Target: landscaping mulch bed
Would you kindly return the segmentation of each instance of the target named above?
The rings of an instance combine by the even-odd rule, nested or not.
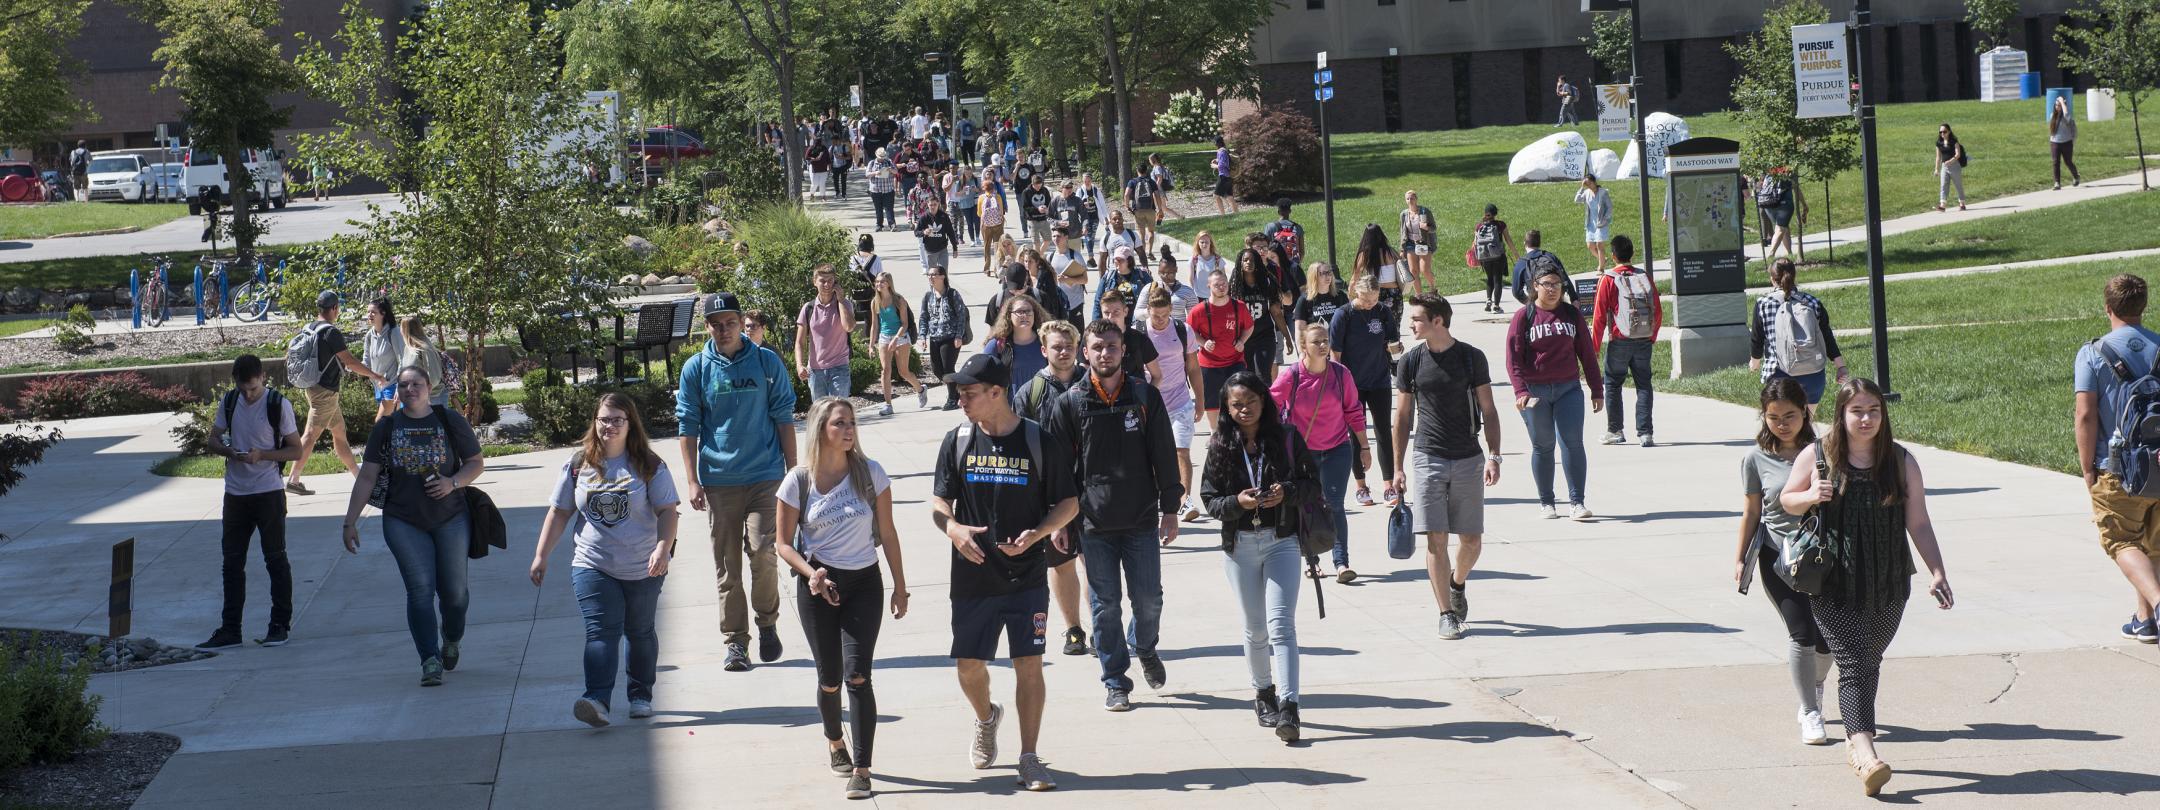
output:
[[[21,807],[57,810],[123,810],[131,806],[181,746],[181,740],[171,735],[152,732],[110,734],[101,745],[81,752],[71,761],[29,766],[0,776],[0,807]]]
[[[126,357],[157,359],[238,346],[260,346],[266,342],[285,338],[295,329],[291,324],[260,323],[190,330],[144,330],[136,333],[91,335],[95,345],[81,352],[70,352],[58,348],[51,337],[17,337],[0,339],[0,369],[32,364],[53,365]]]
[[[33,638],[39,649],[60,649],[64,664],[71,666],[82,657],[90,654],[89,647],[94,644],[98,646],[97,656],[90,662],[94,673],[116,672],[215,657],[216,653],[191,647],[166,645],[153,638],[122,638],[117,640],[67,631],[0,628],[0,656],[19,657],[28,654]]]

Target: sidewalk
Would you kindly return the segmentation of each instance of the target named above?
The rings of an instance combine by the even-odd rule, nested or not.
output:
[[[864,448],[890,472],[914,601],[908,618],[886,623],[877,661],[881,718],[876,807],[983,806],[1020,801],[1070,807],[1431,807],[1659,807],[1864,806],[1839,748],[1796,743],[1781,621],[1763,598],[1731,591],[1738,462],[1756,428],[1750,410],[1691,397],[1659,397],[1660,448],[1590,446],[1589,504],[1601,517],[1586,523],[1538,519],[1521,421],[1503,413],[1504,474],[1488,498],[1488,541],[1471,588],[1475,610],[1463,641],[1439,642],[1421,560],[1387,560],[1380,510],[1351,514],[1356,585],[1326,584],[1327,619],[1316,618],[1309,590],[1299,608],[1308,745],[1286,748],[1251,723],[1239,621],[1222,576],[1213,523],[1192,524],[1165,556],[1164,693],[1140,692],[1133,714],[1104,714],[1093,661],[1051,655],[1043,751],[1061,786],[1041,798],[1008,799],[1017,740],[1008,721],[998,766],[978,772],[964,764],[969,722],[948,662],[947,554],[926,507],[932,449],[958,415],[901,404],[895,417],[862,416]],[[780,610],[786,658],[746,674],[721,672],[710,551],[692,514],[661,606],[662,668],[655,718],[591,732],[570,719],[582,636],[561,547],[544,588],[526,582],[526,559],[564,450],[493,459],[481,481],[509,518],[512,549],[472,563],[472,619],[462,665],[441,689],[419,689],[395,571],[370,515],[359,556],[346,556],[335,537],[348,483],[339,476],[315,476],[316,496],[292,499],[291,543],[297,613],[291,647],[234,649],[208,661],[95,677],[107,723],[124,730],[164,730],[186,740],[138,807],[375,807],[804,806],[838,804],[839,782],[826,774],[807,658],[791,605]],[[1892,799],[1962,807],[2139,807],[2160,789],[2148,753],[2160,744],[2160,655],[2115,637],[2128,589],[2097,549],[2080,483],[2064,475],[1916,446],[1960,605],[1947,613],[1915,601],[1890,656],[1881,704]],[[0,587],[24,597],[0,603],[0,625],[102,629],[107,543],[137,537],[136,632],[168,641],[196,641],[216,623],[218,481],[156,478],[141,471],[173,448],[161,416],[79,422],[0,510]],[[875,235],[904,295],[925,290],[905,233]],[[1456,333],[1498,361],[1501,319],[1459,313]],[[867,199],[813,206],[858,231],[869,223]],[[248,632],[266,622],[267,589],[258,563],[251,567]],[[989,280],[963,271],[950,277],[975,306],[988,299]],[[993,689],[1010,696],[1010,671],[998,667]]]

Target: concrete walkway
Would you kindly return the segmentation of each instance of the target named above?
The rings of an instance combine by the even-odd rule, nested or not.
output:
[[[1309,591],[1299,609],[1308,744],[1286,748],[1251,723],[1239,627],[1208,522],[1165,552],[1167,689],[1136,695],[1137,712],[1104,714],[1093,661],[1052,655],[1043,753],[1061,781],[1058,792],[1017,801],[1075,807],[1662,807],[1865,806],[1839,748],[1798,745],[1781,622],[1763,597],[1735,595],[1731,578],[1738,496],[1735,469],[1756,428],[1749,409],[1671,395],[1658,399],[1660,448],[1590,446],[1589,504],[1600,516],[1586,523],[1538,519],[1521,421],[1504,415],[1504,478],[1488,495],[1489,542],[1470,587],[1475,609],[1464,640],[1440,642],[1421,561],[1386,559],[1380,510],[1351,514],[1356,584],[1325,586],[1328,618],[1317,619]],[[544,501],[567,449],[494,459],[481,482],[509,517],[513,548],[472,565],[472,611],[463,664],[442,689],[419,689],[395,567],[370,514],[360,555],[345,555],[335,536],[348,485],[342,475],[311,478],[320,495],[292,499],[291,543],[298,609],[292,646],[236,649],[204,662],[95,677],[109,725],[168,732],[186,741],[138,804],[144,808],[357,807],[823,806],[840,804],[811,708],[813,682],[792,605],[780,612],[787,657],[743,675],[721,671],[709,548],[686,540],[661,604],[662,668],[655,718],[592,732],[571,719],[582,636],[561,547],[546,586],[535,590],[524,571]],[[1916,446],[1960,605],[1948,613],[1915,601],[1890,656],[1881,704],[1884,756],[1899,769],[1890,800],[1953,807],[2143,807],[2160,791],[2149,754],[2160,742],[2160,654],[2115,636],[2129,592],[2097,548],[2079,481],[2056,473]],[[209,634],[218,611],[218,481],[156,478],[143,471],[173,448],[164,416],[71,422],[64,441],[0,507],[0,589],[0,624],[101,631],[109,543],[137,537],[136,633],[189,643]],[[1008,722],[997,767],[977,772],[964,764],[969,722],[947,659],[946,545],[928,521],[929,456],[957,415],[904,406],[890,419],[864,415],[864,447],[892,473],[914,604],[907,619],[887,622],[877,658],[881,718],[877,807],[987,806],[1011,791],[1017,737]],[[876,237],[905,295],[923,292],[908,236]],[[1498,359],[1501,317],[1464,315],[1457,334]],[[258,564],[250,572],[247,631],[267,622],[267,590]],[[869,222],[866,199],[818,207],[858,230]],[[971,303],[988,299],[988,280],[963,272],[952,276]],[[1010,675],[999,667],[994,689],[1009,696]]]

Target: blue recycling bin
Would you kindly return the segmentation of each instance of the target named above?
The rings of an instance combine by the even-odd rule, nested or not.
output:
[[[2020,100],[2039,98],[2042,92],[2041,75],[2037,72],[2020,73],[2019,81]]]
[[[2044,93],[2043,120],[2051,120],[2056,99],[2061,98],[2068,102],[2071,116],[2076,116],[2076,96],[2072,88],[2048,88]]]

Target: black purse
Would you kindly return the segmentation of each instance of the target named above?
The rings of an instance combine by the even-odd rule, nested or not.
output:
[[[1813,596],[1822,595],[1825,591],[1830,572],[1836,561],[1835,551],[1823,529],[1821,503],[1809,509],[1801,518],[1797,530],[1781,551],[1777,571],[1795,591]],[[1817,444],[1818,469],[1821,469],[1821,446]]]

